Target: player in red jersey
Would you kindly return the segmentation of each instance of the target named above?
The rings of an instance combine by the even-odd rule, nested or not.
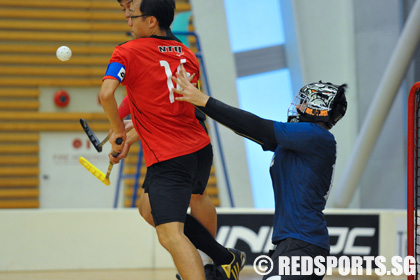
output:
[[[212,151],[209,137],[195,116],[195,108],[190,104],[176,102],[171,77],[182,63],[189,73],[199,73],[198,61],[193,53],[181,43],[166,37],[166,32],[173,20],[175,4],[173,0],[134,0],[130,8],[129,26],[135,39],[119,46],[115,49],[102,84],[100,95],[102,106],[110,121],[113,133],[110,138],[114,151],[121,152],[126,136],[124,125],[119,116],[114,94],[120,82],[126,86],[134,127],[142,142],[146,162],[151,178],[145,189],[148,193],[154,221],[160,243],[170,252],[177,268],[184,280],[193,279],[204,279],[204,272],[200,258],[194,246],[184,234],[184,223],[191,193],[203,193],[206,186],[212,162]],[[237,279],[239,271],[244,262],[244,254],[238,251],[228,250],[218,244],[213,248],[207,248],[210,256],[217,259],[216,264],[224,265],[225,279]],[[192,230],[191,240],[196,236],[202,236],[200,226],[205,230],[199,223]],[[124,142],[120,145],[116,144],[116,138],[122,138]]]
[[[197,219],[210,233],[215,239],[217,230],[217,215],[215,207],[213,203],[205,190],[203,194],[192,194],[190,202],[191,215]],[[149,180],[148,174],[146,174],[145,180],[142,186],[139,204],[139,213],[150,225],[154,226],[154,222],[151,214],[151,210],[148,193],[144,193],[145,186]],[[127,140],[119,157],[115,159],[114,164],[118,163],[119,160],[126,157],[130,148],[138,139],[136,131],[134,129],[131,131],[127,131]],[[121,119],[125,119],[130,112],[128,96],[126,95],[119,106],[119,114]],[[202,259],[203,264],[205,268],[206,276],[214,269],[211,265],[213,261],[208,255],[199,249],[199,253]],[[129,20],[129,9],[133,0],[117,0],[126,19]],[[206,118],[205,114],[197,109],[195,109],[196,116],[202,126],[206,129],[205,123],[204,122]],[[170,32],[170,28],[167,31],[167,36],[179,41],[181,41]],[[125,120],[126,128],[133,128],[131,124]],[[189,78],[194,78],[194,75]]]
[[[215,237],[217,229],[217,215],[214,204],[212,202],[206,191],[202,195],[198,194],[192,194],[190,203],[191,211],[191,215],[195,217],[199,222],[203,224],[208,231]],[[140,196],[139,211],[142,216],[149,224],[154,225],[150,207],[148,193],[144,193]],[[121,120],[131,113],[130,112],[128,96],[125,96],[119,106],[119,113]],[[133,0],[117,0],[121,7],[125,17],[128,21],[129,15],[129,9]],[[127,141],[119,159],[125,158],[132,143],[136,142],[134,138],[133,138],[133,141]],[[204,123],[206,116],[196,108],[196,117],[205,128]],[[200,252],[204,264],[211,263],[211,260]],[[175,40],[180,41],[170,33],[167,37],[174,37]],[[137,135],[135,131],[133,131],[135,135]]]

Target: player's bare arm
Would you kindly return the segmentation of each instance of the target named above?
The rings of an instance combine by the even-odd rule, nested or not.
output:
[[[110,122],[112,131],[112,134],[109,141],[112,145],[113,150],[120,153],[126,139],[126,135],[125,128],[124,124],[119,115],[118,111],[118,107],[117,103],[115,99],[115,91],[119,85],[119,81],[112,79],[105,79],[102,84],[99,96],[100,98],[102,107]],[[124,141],[120,145],[116,144],[116,139],[121,137]]]

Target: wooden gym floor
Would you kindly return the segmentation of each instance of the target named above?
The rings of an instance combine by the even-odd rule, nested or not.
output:
[[[172,269],[134,269],[132,270],[94,270],[54,271],[19,272],[0,272],[0,280],[78,280],[117,280],[115,279],[124,280],[175,280],[176,271]],[[255,273],[252,267],[247,267],[240,273],[240,280],[260,280],[263,278]],[[407,277],[392,277],[362,276],[346,276],[346,280],[363,280],[368,279],[391,280],[400,280],[407,279]],[[326,276],[324,280],[335,280],[342,279],[344,276],[337,275],[333,276]]]

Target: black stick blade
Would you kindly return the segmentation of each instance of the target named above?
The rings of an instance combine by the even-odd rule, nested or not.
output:
[[[89,139],[94,146],[95,148],[98,152],[102,152],[102,147],[101,143],[98,138],[93,131],[89,126],[87,122],[87,121],[82,118],[80,119],[80,123],[82,127],[87,135]]]

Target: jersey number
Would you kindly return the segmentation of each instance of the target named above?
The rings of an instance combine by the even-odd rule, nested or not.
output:
[[[163,68],[164,66],[165,73],[167,77],[167,85],[169,92],[169,97],[170,103],[174,103],[175,102],[174,95],[173,91],[174,87],[172,79],[172,74],[169,63],[166,61],[161,59],[160,64]],[[186,59],[182,59],[180,60],[180,64],[177,68],[177,73],[180,69],[180,65],[183,65],[181,64],[186,63]],[[182,88],[178,85],[177,85],[176,89],[180,89]],[[187,74],[188,77],[192,74],[188,73]]]

